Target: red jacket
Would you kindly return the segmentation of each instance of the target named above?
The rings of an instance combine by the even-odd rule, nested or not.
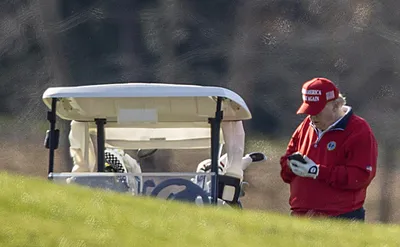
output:
[[[377,143],[373,133],[367,122],[362,118],[353,114],[350,107],[348,112],[340,121],[327,131],[318,139],[317,131],[308,117],[301,123],[295,131],[288,145],[286,153],[280,160],[281,168],[281,176],[284,182],[290,184],[290,197],[289,202],[293,213],[295,214],[338,215],[355,210],[363,206],[366,196],[367,187],[375,176],[378,152],[377,151]],[[319,176],[315,179],[296,176],[287,164],[287,156],[297,151],[306,155],[316,163],[320,165]]]

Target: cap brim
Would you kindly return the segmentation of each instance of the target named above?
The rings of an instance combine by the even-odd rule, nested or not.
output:
[[[318,114],[323,110],[324,106],[325,105],[320,106],[322,105],[314,104],[310,104],[303,102],[303,103],[300,107],[297,112],[297,114],[317,115]]]

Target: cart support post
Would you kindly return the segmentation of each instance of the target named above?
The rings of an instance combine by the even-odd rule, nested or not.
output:
[[[213,204],[217,204],[218,200],[218,170],[219,156],[220,134],[220,130],[221,122],[223,118],[223,111],[221,110],[222,106],[222,97],[218,97],[216,107],[215,118],[211,118],[210,117],[209,122],[211,126],[211,173],[215,174],[214,178],[211,181],[211,193],[212,199],[211,203]]]
[[[51,110],[47,112],[47,120],[49,121],[50,125],[48,144],[49,144],[49,157],[48,174],[49,174],[53,173],[54,169],[54,160],[56,145],[57,147],[56,140],[56,128],[55,130],[56,122],[56,104],[58,100],[57,98],[52,98],[51,106]]]
[[[105,148],[105,129],[104,125],[106,124],[106,119],[95,119],[95,121],[97,128],[97,171],[100,172],[104,172],[105,168],[105,152],[104,154]]]

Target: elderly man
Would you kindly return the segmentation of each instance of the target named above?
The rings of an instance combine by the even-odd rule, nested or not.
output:
[[[302,90],[303,103],[298,110],[296,114],[306,114],[306,117],[294,132],[288,144],[286,152],[280,159],[281,169],[280,175],[284,182],[290,184],[290,197],[289,202],[291,207],[292,215],[298,215],[331,217],[365,221],[365,210],[363,206],[365,201],[367,188],[375,176],[377,161],[377,142],[369,125],[364,119],[354,114],[352,108],[346,105],[346,100],[333,82],[325,78],[315,78],[304,83]]]

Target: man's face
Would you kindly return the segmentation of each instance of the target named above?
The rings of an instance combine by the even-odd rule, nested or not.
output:
[[[319,114],[312,116],[310,114],[310,117],[315,126],[319,129],[324,130],[326,129],[338,119],[336,119],[338,108],[338,106],[336,102],[332,101],[326,104],[324,108]]]

